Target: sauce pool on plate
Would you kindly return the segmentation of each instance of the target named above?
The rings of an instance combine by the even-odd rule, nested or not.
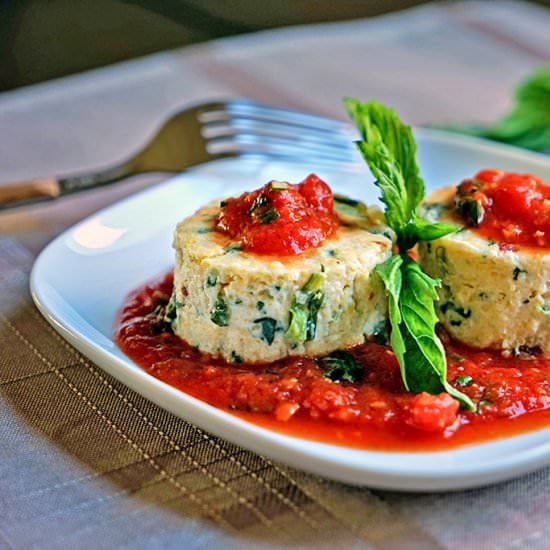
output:
[[[411,394],[404,389],[395,356],[387,346],[374,343],[366,343],[349,350],[364,370],[359,383],[334,382],[324,376],[328,369],[317,359],[297,356],[266,364],[230,364],[200,352],[187,344],[166,327],[161,313],[172,291],[172,275],[168,274],[133,292],[128,298],[117,319],[116,342],[126,354],[153,376],[188,394],[254,423],[289,434],[332,443],[362,448],[399,451],[444,449],[506,436],[550,424],[550,360],[540,357],[503,357],[497,352],[475,350],[453,343],[446,344],[448,361],[448,380],[473,399],[477,406],[477,411],[458,410],[451,425],[438,430],[437,419],[446,408],[438,408],[437,400],[431,399],[427,407],[421,400],[426,394]]]

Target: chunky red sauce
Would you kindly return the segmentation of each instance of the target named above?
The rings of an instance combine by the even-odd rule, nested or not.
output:
[[[471,397],[478,407],[476,412],[459,410],[456,401],[447,395],[412,394],[405,391],[394,355],[386,346],[368,343],[349,350],[364,368],[360,383],[336,383],[324,377],[326,371],[317,360],[305,357],[292,357],[269,364],[229,364],[195,350],[166,328],[159,313],[172,291],[172,276],[168,275],[162,279],[145,286],[129,296],[119,316],[116,331],[117,343],[124,352],[153,376],[195,397],[258,424],[292,434],[314,439],[364,448],[398,450],[421,450],[447,448],[509,435],[550,424],[550,360],[539,357],[522,358],[514,357],[505,358],[495,352],[474,350],[452,343],[446,344],[448,360],[448,380]]]
[[[533,175],[512,173],[491,169],[486,169],[477,173],[474,178],[461,183],[458,188],[459,209],[466,213],[480,234],[501,243],[512,245],[524,245],[533,247],[550,248],[550,186]]]
[[[244,193],[240,196],[223,201],[216,225],[218,230],[241,242],[244,250],[261,254],[280,255],[293,255],[318,246],[335,231],[339,223],[333,209],[333,195],[328,185],[312,173],[303,182],[294,185],[284,182],[272,181],[256,191]]]

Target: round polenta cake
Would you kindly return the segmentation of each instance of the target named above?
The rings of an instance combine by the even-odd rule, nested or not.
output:
[[[436,191],[428,196],[424,204],[424,214],[434,221],[444,221],[462,225],[459,231],[436,240],[419,244],[419,261],[423,269],[431,276],[441,279],[442,285],[439,291],[440,299],[436,307],[440,321],[453,338],[477,348],[489,348],[519,352],[539,352],[550,356],[550,255],[547,250],[519,245],[511,247],[499,245],[496,241],[485,238],[463,224],[453,213],[453,206],[456,189],[454,186]]]
[[[363,220],[359,225],[348,219],[338,227],[335,233],[318,247],[294,256],[269,256],[243,251],[238,243],[214,229],[215,219],[219,211],[219,201],[202,208],[177,226],[173,244],[176,251],[176,263],[174,273],[174,292],[171,299],[172,325],[174,332],[190,344],[205,352],[222,357],[231,362],[269,362],[291,355],[317,356],[358,344],[384,330],[386,319],[386,300],[382,284],[374,270],[375,266],[391,256],[392,242],[374,221],[371,226]]]

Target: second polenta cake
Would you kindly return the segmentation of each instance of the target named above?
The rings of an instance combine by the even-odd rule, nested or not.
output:
[[[334,232],[317,246],[296,254],[283,255],[263,254],[245,250],[242,243],[215,229],[220,212],[220,202],[204,207],[178,225],[175,234],[176,263],[174,273],[174,290],[170,309],[172,326],[175,333],[202,351],[221,356],[231,362],[268,362],[292,355],[318,356],[361,343],[378,332],[383,332],[386,319],[386,301],[383,288],[373,268],[391,255],[392,241],[382,233],[378,220],[360,216],[356,224],[352,216],[344,216],[345,222],[339,219]]]
[[[427,197],[423,207],[427,217],[431,219],[452,222],[460,227],[459,231],[436,240],[419,244],[420,263],[427,273],[442,280],[437,308],[440,322],[454,339],[474,347],[502,350],[509,353],[550,354],[550,254],[541,239],[548,238],[540,228],[544,222],[542,215],[536,216],[536,191],[547,189],[534,176],[513,174],[495,170],[483,170],[474,179],[466,180],[457,187],[439,189]],[[500,193],[508,180],[511,192],[517,193],[523,184],[535,187],[530,191],[531,203],[527,205],[539,227],[522,233],[503,215],[493,223],[492,233],[486,234],[491,210],[504,207],[491,197],[485,197],[489,192]],[[515,200],[506,197],[505,205],[518,217],[521,210],[521,195]]]

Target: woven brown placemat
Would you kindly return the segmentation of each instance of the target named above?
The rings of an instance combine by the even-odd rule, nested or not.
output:
[[[7,546],[24,547],[46,543],[51,547],[85,542],[106,545],[175,544],[182,536],[201,547],[207,543],[318,547],[357,547],[401,548],[420,543],[422,548],[438,548],[435,540],[372,492],[331,482],[293,470],[213,436],[154,405],[102,371],[63,340],[41,316],[31,301],[28,277],[33,257],[13,239],[0,238],[0,413],[3,446],[0,455],[2,477],[0,537]],[[204,523],[215,529],[208,531],[199,529]]]

